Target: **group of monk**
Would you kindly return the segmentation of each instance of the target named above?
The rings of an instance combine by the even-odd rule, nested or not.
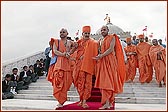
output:
[[[126,41],[127,45],[124,49],[127,56],[126,69],[126,77],[125,81],[129,81],[133,82],[133,81],[135,77],[137,68],[139,69],[139,80],[141,83],[141,84],[145,83],[149,83],[152,81],[153,77],[153,73],[155,70],[155,78],[159,85],[159,87],[162,87],[162,81],[164,86],[165,84],[166,86],[166,51],[164,47],[158,44],[158,43],[157,39],[153,39],[152,42],[153,45],[148,44],[150,43],[144,42],[144,35],[140,34],[142,35],[138,35],[138,36],[140,43],[136,46],[132,44],[131,43],[131,38],[126,38]]]
[[[89,107],[86,101],[91,97],[92,81],[92,76],[95,74],[96,78],[94,87],[100,89],[102,95],[101,102],[102,106],[98,109],[107,109],[111,108],[114,102],[115,98],[115,94],[122,93],[123,89],[124,82],[130,79],[133,81],[136,73],[136,68],[139,67],[140,77],[140,83],[149,82],[152,80],[152,71],[153,71],[152,67],[153,65],[156,73],[156,80],[159,81],[164,80],[165,85],[165,71],[160,69],[164,69],[165,65],[165,49],[158,45],[156,40],[153,40],[153,46],[148,45],[147,43],[143,42],[144,38],[144,35],[139,35],[140,43],[136,47],[131,44],[131,38],[126,39],[127,43],[127,47],[124,48],[127,56],[127,62],[124,61],[124,53],[119,39],[116,34],[108,34],[109,31],[108,26],[102,26],[101,33],[102,37],[97,41],[90,37],[91,30],[91,26],[83,26],[82,31],[82,36],[79,40],[75,42],[67,39],[68,33],[67,29],[63,28],[60,31],[60,39],[51,38],[50,43],[52,50],[52,57],[57,56],[57,60],[55,64],[50,65],[47,76],[47,80],[51,82],[53,87],[53,96],[58,100],[58,104],[56,109],[62,107],[67,99],[67,93],[72,83],[74,83],[75,87],[76,87],[80,97],[80,101],[77,105],[85,108],[89,108]]]

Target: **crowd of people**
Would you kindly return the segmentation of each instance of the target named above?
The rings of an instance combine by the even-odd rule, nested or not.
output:
[[[23,70],[19,73],[18,72],[18,68],[13,68],[12,70],[12,74],[6,74],[5,78],[2,82],[2,97],[3,101],[5,99],[10,99],[14,98],[14,95],[19,93],[17,92],[20,90],[25,90],[29,88],[29,84],[33,82],[33,83],[37,81],[38,78],[39,80],[39,76],[43,76],[44,75],[46,70],[45,69],[45,60],[43,60],[42,57],[39,61],[38,59],[34,65],[32,65],[26,66],[28,65],[23,66]]]
[[[54,97],[58,100],[58,104],[55,109],[62,107],[64,103],[67,99],[67,92],[73,82],[76,87],[80,97],[80,102],[76,105],[86,108],[90,108],[87,104],[87,99],[89,99],[91,95],[92,83],[92,75],[96,75],[96,79],[94,87],[100,89],[102,96],[101,102],[102,106],[98,109],[106,109],[111,108],[115,100],[115,94],[122,93],[123,91],[123,86],[125,82],[133,82],[136,74],[136,70],[139,69],[139,82],[142,84],[151,82],[153,75],[153,71],[155,71],[155,76],[160,88],[163,80],[163,85],[166,85],[166,64],[165,60],[166,56],[165,45],[160,41],[162,40],[153,39],[152,42],[149,42],[148,38],[141,34],[136,36],[131,37],[127,37],[124,44],[116,34],[108,34],[109,31],[108,26],[103,26],[101,29],[101,33],[102,37],[97,41],[90,37],[91,27],[89,26],[84,26],[82,29],[82,37],[74,41],[68,35],[67,29],[63,28],[60,31],[60,39],[51,38],[49,43],[50,47],[46,49],[46,57],[51,61],[48,61],[48,71],[47,80],[51,82],[53,87],[53,93]]]
[[[45,61],[43,59],[37,60],[34,65],[26,66],[23,67],[23,71],[18,75],[17,73],[19,69],[15,68],[12,69],[13,74],[7,74],[3,82],[3,94],[5,97],[12,96],[11,94],[17,94],[17,91],[23,89],[27,89],[29,84],[36,81],[40,75],[41,76],[46,72],[47,80],[51,82],[53,87],[53,96],[57,99],[58,103],[56,109],[62,107],[67,99],[67,92],[73,82],[76,87],[80,97],[80,102],[76,105],[86,108],[90,108],[87,104],[87,99],[91,98],[92,80],[92,76],[95,74],[96,78],[94,87],[100,89],[102,95],[101,102],[102,106],[98,109],[108,109],[112,107],[115,100],[115,95],[123,92],[123,87],[125,82],[134,82],[135,77],[137,68],[139,71],[139,82],[142,84],[151,82],[153,78],[153,73],[155,70],[155,76],[160,88],[161,87],[166,84],[166,45],[162,44],[161,39],[153,39],[150,43],[147,36],[146,38],[143,34],[131,37],[127,37],[124,44],[120,39],[118,35],[114,34],[108,34],[109,31],[108,26],[102,26],[101,31],[102,36],[99,40],[95,40],[90,37],[91,27],[89,26],[84,26],[82,29],[82,37],[75,40],[75,41],[68,37],[68,33],[67,29],[63,28],[60,31],[60,39],[52,38],[49,42],[49,47],[45,51],[46,58]]]
[[[138,35],[138,38],[139,42],[135,42],[136,37],[133,37],[134,40],[133,40],[129,37],[130,38],[126,38],[127,47],[124,48],[127,56],[126,69],[127,73],[126,77],[126,81],[131,81],[132,83],[135,77],[137,68],[138,68],[139,72],[139,80],[142,84],[146,82],[146,83],[150,83],[152,81],[153,77],[153,73],[155,72],[156,81],[158,82],[159,86],[160,88],[161,86],[166,84],[166,51],[165,47],[167,47],[163,44],[162,43],[161,39],[157,40],[158,39],[153,39],[152,42],[149,42],[147,37],[144,37],[144,35]]]

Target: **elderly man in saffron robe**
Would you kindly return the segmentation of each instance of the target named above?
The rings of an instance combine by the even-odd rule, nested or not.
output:
[[[165,48],[160,45],[158,45],[158,43],[157,39],[153,39],[152,41],[153,45],[150,49],[149,51],[149,55],[153,66],[155,71],[156,80],[158,83],[160,88],[161,86],[162,88],[162,82],[161,84],[162,80],[164,85],[166,84],[166,52]]]
[[[124,92],[123,91],[123,87],[125,79],[126,72],[124,71],[126,70],[125,66],[124,57],[121,44],[120,43],[119,39],[116,34],[111,35],[107,35],[109,31],[108,26],[103,26],[101,29],[101,33],[103,37],[103,38],[99,40],[100,45],[99,50],[99,54],[95,57],[92,58],[98,60],[97,63],[96,72],[96,76],[95,87],[100,89],[102,96],[101,101],[102,107],[98,108],[101,109],[106,109],[111,108],[115,98],[115,94]]]
[[[78,45],[77,52],[76,61],[76,65],[73,73],[74,77],[74,83],[77,88],[78,92],[80,96],[80,103],[79,101],[78,106],[80,106],[84,108],[89,108],[89,107],[86,102],[87,99],[91,96],[92,82],[92,75],[94,75],[95,66],[97,61],[91,58],[94,57],[98,54],[98,45],[96,41],[91,38],[90,37],[91,27],[89,26],[84,26],[82,29],[82,35],[81,39],[77,41]]]
[[[137,46],[137,54],[138,58],[139,72],[140,73],[139,80],[141,83],[142,84],[146,82],[147,83],[151,82],[152,80],[153,70],[151,61],[149,55],[149,50],[151,46],[151,45],[145,42],[144,41],[144,35],[140,34],[142,35],[138,35],[138,37],[140,42]]]

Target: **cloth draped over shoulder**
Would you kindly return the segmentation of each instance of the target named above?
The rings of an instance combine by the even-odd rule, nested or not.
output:
[[[81,102],[82,100],[86,100],[91,96],[92,82],[92,75],[95,74],[95,70],[96,60],[95,60],[92,58],[98,55],[98,45],[96,41],[91,38],[90,38],[86,40],[83,38],[82,38],[76,43],[78,43],[77,54],[76,60],[76,64],[75,68],[73,72],[74,79],[74,83],[76,87],[80,97]]]
[[[53,72],[57,70],[70,71],[71,70],[69,64],[70,66],[70,62],[67,58],[58,56],[57,58],[57,62],[49,67],[48,75],[47,76],[47,80],[51,82],[52,82],[53,76]],[[60,40],[59,45],[59,51],[62,52],[66,51],[66,47],[65,49],[64,44],[60,39],[59,42]],[[54,44],[54,42],[57,48],[58,46],[58,39],[51,38],[50,42],[52,47]],[[54,55],[53,47],[52,48],[52,57],[54,57],[55,53]]]
[[[115,34],[112,35],[115,37],[116,42],[115,45],[116,43],[115,48],[116,56],[118,64],[118,68],[117,69],[119,77],[120,75],[122,86],[123,86],[125,81],[126,73],[126,69],[125,65],[124,56],[121,44],[120,43],[118,36]]]
[[[133,81],[135,77],[136,73],[137,59],[137,55],[127,55],[126,71],[126,81],[128,81],[130,79]],[[138,52],[136,50],[136,46],[134,45],[130,45],[124,48],[124,49],[126,53],[126,54],[132,52],[136,52],[134,53]],[[128,39],[127,41],[129,41]]]
[[[48,80],[51,82],[52,82],[53,90],[53,96],[57,99],[59,103],[63,105],[64,103],[67,99],[67,92],[69,89],[72,83],[72,76],[70,63],[70,59],[67,58],[62,56],[58,56],[57,58],[57,62],[50,67],[52,67],[51,69],[49,68]],[[59,52],[63,52],[62,53],[67,51],[67,49],[62,40],[60,40],[59,45]],[[55,44],[58,49],[58,39],[51,39],[51,43],[52,45]],[[52,47],[52,52],[54,56],[54,54],[53,49]]]
[[[88,40],[87,40],[85,48],[85,51],[83,55],[84,55],[82,62],[81,69],[81,70],[86,72],[92,75],[94,74],[95,66],[96,62],[97,61],[91,58],[94,57],[98,54],[98,45],[96,41],[91,38]]]
[[[53,76],[53,74],[54,64],[52,65],[50,65],[48,71],[47,80],[51,82],[52,82]],[[54,44],[56,40],[53,38],[51,38],[50,42],[51,46],[54,46],[52,45]],[[52,47],[51,48],[52,52],[52,57],[54,57],[55,53],[54,55],[53,47]],[[57,43],[57,42],[56,41],[56,43]]]
[[[78,45],[76,59],[76,65],[73,72],[75,86],[79,75],[79,72],[82,71],[87,73],[91,75],[95,74],[95,69],[96,61],[93,59],[91,58],[94,57],[98,54],[98,43],[94,40],[90,38],[90,39],[86,41],[82,38],[81,39],[77,41]],[[83,59],[79,59],[82,57],[83,55]]]
[[[108,49],[109,49],[112,38],[115,38],[115,43],[114,52],[112,52],[108,55],[103,57],[99,60],[98,59],[96,70],[96,78],[95,87],[98,88],[102,89],[111,90],[115,92],[113,93],[121,93],[123,90],[123,86],[125,81],[126,71],[124,60],[124,57],[122,47],[119,40],[118,36],[115,34],[111,35],[109,35],[105,37],[103,43],[102,41],[101,49],[101,53],[103,53]]]
[[[139,43],[137,46],[137,50],[138,62],[140,75],[139,80],[141,83],[148,82],[148,83],[152,80],[153,70],[151,61],[149,55],[149,50],[151,46],[151,45],[145,42],[141,42],[143,43]]]
[[[154,66],[156,77],[156,79],[158,83],[162,81],[163,80],[166,84],[166,52],[165,48],[161,47],[163,46],[158,45],[157,46],[153,46],[150,48],[149,55],[153,66]],[[156,53],[161,52],[160,57],[160,59],[158,59],[158,54]]]

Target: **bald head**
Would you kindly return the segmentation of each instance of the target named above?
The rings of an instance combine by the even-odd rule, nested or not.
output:
[[[103,37],[107,36],[109,31],[109,30],[108,26],[105,25],[101,27],[101,33]]]
[[[67,29],[63,28],[60,30],[60,38],[66,38],[68,34],[68,33]]]
[[[68,33],[67,29],[63,28],[59,31],[64,31]]]

